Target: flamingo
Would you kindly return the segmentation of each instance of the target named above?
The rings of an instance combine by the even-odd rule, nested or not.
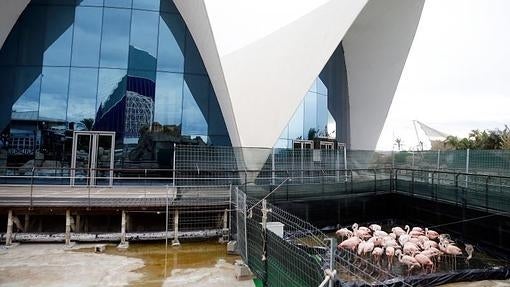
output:
[[[421,267],[420,263],[414,258],[414,257],[402,254],[403,253],[399,250],[398,249],[395,253],[398,257],[399,262],[403,264],[407,265],[408,269],[408,273],[409,272],[416,267]]]
[[[414,227],[413,226],[412,231],[419,232],[423,233],[425,231],[420,227]]]
[[[430,267],[430,271],[432,272],[434,268],[434,265],[430,258],[423,254],[419,253],[414,256],[414,257],[422,267],[426,270],[427,270],[427,267]]]
[[[382,247],[384,243],[384,242],[383,238],[378,236],[370,237],[368,241],[373,243],[375,247],[376,246]]]
[[[381,231],[381,226],[376,224],[371,224],[370,226],[369,224],[369,229],[370,229],[375,232],[377,231]]]
[[[380,230],[376,231],[374,231],[373,235],[376,236],[384,237],[389,235],[388,234],[388,233],[384,231]]]
[[[396,237],[401,237],[399,236],[403,235],[407,233],[402,228],[397,226],[397,227],[392,228],[392,233],[396,235]]]
[[[380,263],[382,256],[384,252],[383,248],[379,247],[375,247],[372,252],[372,256],[374,257],[374,261],[379,265],[380,265]]]
[[[360,237],[362,239],[366,239],[370,237],[370,231],[368,228],[361,226],[363,227],[359,227],[357,223],[354,223],[352,226],[354,236]]]
[[[338,230],[337,229],[336,234],[335,232],[336,236],[343,239],[344,238],[352,237],[353,236],[353,232],[346,228],[342,228]]]
[[[387,256],[388,262],[388,269],[391,269],[393,262],[393,258],[395,254],[395,248],[393,246],[389,246],[385,248],[385,255]]]
[[[403,247],[403,253],[408,255],[415,256],[413,255],[420,252],[420,251],[419,247],[415,244],[410,242],[406,242]]]
[[[353,236],[343,241],[339,244],[337,248],[340,249],[344,249],[351,250],[353,253],[362,240],[358,237]]]
[[[456,267],[456,259],[457,255],[462,255],[462,250],[458,247],[454,245],[449,243],[445,240],[444,240],[440,242],[440,248],[442,246],[443,248],[441,249],[444,253],[454,257],[454,267]]]
[[[465,263],[469,263],[469,261],[472,257],[474,249],[473,245],[469,244],[465,244],[465,250],[468,255],[468,256],[465,261],[467,262]]]
[[[374,250],[375,246],[373,242],[371,241],[366,241],[364,245],[363,246],[363,255],[369,254]]]
[[[425,236],[427,236],[430,240],[434,240],[438,238],[439,237],[439,233],[433,230],[429,230],[428,228],[425,228]]]

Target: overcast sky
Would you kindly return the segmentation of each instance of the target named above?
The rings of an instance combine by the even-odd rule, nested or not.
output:
[[[426,0],[419,26],[380,139],[376,149],[391,150],[396,136],[401,138],[406,149],[417,145],[417,138],[411,120],[418,120],[436,129],[452,135],[465,136],[473,129],[503,129],[505,124],[510,124],[510,0]]]

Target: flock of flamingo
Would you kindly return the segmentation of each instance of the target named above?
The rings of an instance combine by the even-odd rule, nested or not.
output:
[[[430,230],[426,228],[416,227],[410,228],[407,224],[404,228],[398,227],[393,227],[389,233],[382,230],[380,225],[372,224],[366,227],[354,223],[351,230],[347,228],[343,228],[336,231],[336,236],[342,240],[338,247],[339,250],[348,250],[364,257],[369,257],[375,264],[382,266],[383,259],[386,258],[388,268],[391,270],[395,256],[400,263],[407,266],[408,272],[418,269],[422,269],[428,272],[434,272],[438,263],[442,256],[452,256],[456,267],[456,257],[463,254],[461,249],[453,241],[448,234],[440,234],[434,230]],[[473,246],[469,244],[465,244],[465,249],[467,256],[466,263],[472,258]]]

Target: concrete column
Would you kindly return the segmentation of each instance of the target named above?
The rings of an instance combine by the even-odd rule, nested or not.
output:
[[[65,234],[65,245],[67,246],[71,245],[71,218],[70,211],[68,208],[66,211]]]
[[[178,234],[179,216],[179,210],[177,209],[175,209],[174,214],[174,238],[172,241],[172,246],[179,246],[180,244],[179,240],[178,239]]]
[[[123,209],[122,213],[121,226],[121,244],[125,244],[126,240],[126,213]]]
[[[29,232],[29,214],[25,214],[24,219],[24,232]]]
[[[228,242],[229,236],[228,216],[228,209],[226,209],[224,210],[223,219],[223,224],[222,237],[220,240],[220,242]]]
[[[13,218],[12,210],[9,210],[8,213],[7,229],[6,236],[6,246],[11,246],[12,244],[12,236],[13,226],[13,222],[12,218]]]
[[[75,232],[81,232],[81,226],[80,228],[81,223],[81,219],[79,214],[76,215],[75,228]]]

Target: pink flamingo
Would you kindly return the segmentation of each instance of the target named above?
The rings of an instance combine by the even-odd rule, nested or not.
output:
[[[430,258],[423,254],[419,253],[414,256],[414,257],[422,267],[426,270],[430,267],[430,271],[431,273],[434,269],[434,265]]]
[[[360,238],[353,236],[343,241],[338,245],[338,249],[343,249],[350,250],[353,252],[354,252],[359,244],[360,244],[361,240]]]
[[[401,237],[399,236],[403,235],[407,233],[402,228],[397,226],[398,227],[393,227],[392,229],[392,233],[396,235],[396,237]]]
[[[379,265],[380,265],[381,260],[383,253],[384,253],[383,248],[379,247],[375,247],[372,252],[372,256],[373,256],[375,262]]]
[[[439,233],[433,230],[429,230],[428,228],[425,228],[425,236],[427,236],[430,240],[434,240],[438,238],[439,237]]]
[[[353,232],[346,228],[342,228],[338,230],[337,230],[335,234],[338,237],[343,239],[346,238],[351,237],[353,236]]]
[[[421,266],[420,264],[414,257],[402,254],[400,250],[397,250],[395,253],[398,257],[399,262],[408,266],[408,272],[411,272],[415,267],[420,268]]]
[[[385,248],[385,255],[387,256],[388,264],[388,269],[392,270],[391,269],[393,262],[393,258],[395,254],[395,249],[393,246],[389,246]]]

